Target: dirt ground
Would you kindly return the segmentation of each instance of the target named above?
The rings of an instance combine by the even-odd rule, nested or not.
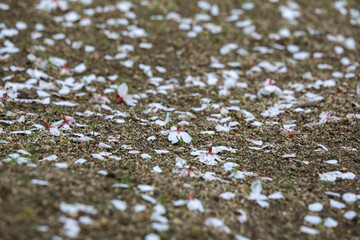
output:
[[[359,70],[360,16],[358,25],[355,11],[359,11],[360,0],[340,1],[266,1],[254,0],[253,9],[250,1],[234,0],[201,1],[183,0],[115,1],[48,0],[52,10],[41,9],[40,1],[0,0],[0,87],[0,239],[278,239],[360,239],[360,96],[356,92]],[[165,131],[177,126],[192,137],[190,143],[180,141],[173,145]],[[125,82],[137,106],[129,106],[126,101],[118,103],[116,89]],[[65,115],[76,120],[68,129],[63,129],[63,122],[58,124],[60,134],[53,134],[45,126],[62,120]],[[220,159],[213,166],[200,161],[201,156],[209,157],[208,148],[217,149]],[[189,203],[199,199],[204,209],[191,209]],[[285,18],[280,14],[283,6],[297,18]],[[281,92],[261,93],[267,87],[278,87]],[[209,72],[219,77],[215,84],[209,83]],[[96,101],[96,93],[107,97],[109,102]],[[336,171],[337,179],[323,178],[327,173]],[[254,182],[261,180],[262,192],[256,192]],[[281,113],[271,116],[263,114],[270,108]],[[59,65],[51,57],[65,59],[67,63]],[[211,33],[213,25],[222,27],[220,33]],[[221,193],[231,192],[235,196],[227,200]],[[124,208],[118,209],[112,200],[119,200]],[[8,41],[12,42],[19,51],[12,52]],[[227,51],[224,45],[233,43],[237,46]],[[177,164],[176,158],[186,159],[186,164]],[[203,155],[196,157],[193,152],[203,149]],[[121,46],[134,46],[133,50],[122,50]],[[173,202],[180,199],[184,200],[182,207]],[[133,66],[126,66],[125,60],[133,61]],[[84,72],[75,68],[84,63]],[[142,189],[142,185],[152,186],[151,190]],[[114,40],[108,32],[118,33]],[[311,100],[310,94],[315,94],[319,99]],[[168,115],[172,119],[160,125]],[[211,66],[215,63],[224,65],[218,68]],[[65,34],[63,38],[54,36],[60,33]],[[276,83],[264,83],[269,78]],[[277,192],[279,197],[270,197]],[[221,131],[219,126],[229,129]]]

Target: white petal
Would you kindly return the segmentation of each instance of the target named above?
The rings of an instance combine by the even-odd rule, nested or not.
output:
[[[262,191],[262,184],[260,180],[256,180],[258,181],[254,181],[251,185],[251,193],[255,194],[256,195],[261,193]]]
[[[310,235],[315,235],[319,234],[319,231],[315,229],[304,226],[301,226],[300,231],[304,233],[306,233]]]
[[[358,199],[357,198],[356,194],[352,193],[345,193],[344,195],[343,193],[342,199],[346,202],[354,202]]]
[[[184,132],[180,132],[180,136],[183,140],[184,142],[189,143],[190,143],[192,139],[190,135],[188,133]]]
[[[128,85],[127,87],[126,83],[122,83],[117,89],[117,93],[122,97],[123,97],[127,94],[128,90]]]
[[[323,205],[321,203],[317,202],[315,203],[309,204],[308,206],[309,210],[315,212],[319,212],[323,210]]]
[[[49,131],[52,135],[59,136],[60,136],[60,132],[58,128],[56,127],[51,127],[49,130]]]
[[[113,205],[117,210],[122,211],[126,210],[127,206],[126,202],[119,200],[111,200],[112,205]]]
[[[151,171],[151,172],[160,173],[162,172],[162,169],[158,166],[157,166],[153,167],[153,169]]]
[[[343,203],[332,199],[330,199],[330,205],[335,208],[342,209],[346,207],[347,206]]]
[[[347,211],[344,215],[345,218],[350,220],[356,217],[356,212],[351,210],[349,211]]]
[[[123,99],[127,105],[132,106],[136,106],[136,102],[135,101],[131,95],[125,95],[124,94]]]
[[[243,223],[247,221],[247,215],[245,211],[241,209],[238,209],[237,212],[239,212],[241,214],[238,218],[237,220],[241,223]]]
[[[196,199],[192,199],[194,200],[189,200],[187,203],[187,208],[191,211],[195,211],[197,210],[202,213],[204,212],[204,209],[202,204],[200,200]]]
[[[283,198],[283,194],[280,192],[276,192],[268,196],[269,199],[279,199]]]
[[[235,197],[236,195],[234,193],[230,192],[223,192],[225,193],[221,193],[219,196],[219,197],[224,199],[225,200],[229,200]]]
[[[181,199],[173,201],[174,206],[182,206],[188,203],[186,202],[188,201]]]
[[[139,185],[137,186],[140,191],[145,192],[154,191],[155,189],[156,188],[150,185]]]
[[[145,240],[160,240],[160,237],[157,235],[153,233],[149,233],[151,234],[147,234],[145,237]]]
[[[66,168],[69,166],[65,163],[55,163],[54,166],[60,168]]]
[[[178,142],[178,138],[176,137],[180,136],[175,132],[170,132],[169,137],[168,135],[168,140],[172,142],[172,144],[174,144]]]
[[[338,226],[338,222],[332,218],[329,217],[325,219],[324,226],[331,228],[337,227]]]
[[[262,208],[266,208],[269,207],[270,204],[268,202],[261,200],[257,200],[257,202]]]
[[[318,216],[310,215],[306,215],[304,219],[306,222],[316,225],[320,224],[322,221],[322,219]]]

